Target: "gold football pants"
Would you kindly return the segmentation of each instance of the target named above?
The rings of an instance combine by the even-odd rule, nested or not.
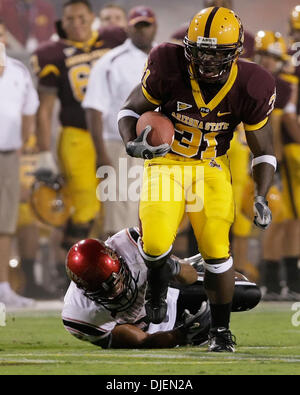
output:
[[[140,217],[142,229],[142,238],[144,252],[149,255],[156,256],[162,255],[170,249],[175,239],[178,228],[186,211],[197,239],[199,250],[205,259],[217,259],[226,258],[230,255],[229,248],[229,231],[234,219],[234,209],[230,170],[227,155],[215,159],[193,160],[169,153],[165,158],[157,158],[145,162],[143,185],[140,206]]]
[[[289,144],[284,147],[284,156],[282,170],[282,178],[283,190],[282,194],[284,205],[284,219],[300,219],[300,144]]]
[[[250,151],[247,145],[243,144],[243,143],[239,138],[239,132],[235,132],[230,148],[228,152],[228,156],[230,161],[230,166],[232,178],[233,193],[235,205],[235,218],[233,226],[232,231],[235,236],[244,237],[250,236],[252,228],[252,223],[242,212],[242,206],[244,191],[246,186],[249,181],[249,170]]]
[[[58,145],[58,155],[62,171],[66,181],[68,193],[70,194],[74,210],[71,221],[75,224],[81,224],[88,223],[96,217],[100,207],[100,203],[96,196],[97,181],[96,176],[96,155],[92,137],[88,131],[71,127],[64,127],[61,132]]]

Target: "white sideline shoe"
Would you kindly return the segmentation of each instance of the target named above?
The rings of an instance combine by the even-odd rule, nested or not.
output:
[[[36,302],[32,299],[21,296],[16,293],[11,289],[4,291],[0,291],[0,302],[4,304],[6,307],[11,308],[21,308],[32,307],[35,303]]]

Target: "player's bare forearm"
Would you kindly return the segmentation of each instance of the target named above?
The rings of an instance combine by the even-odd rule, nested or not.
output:
[[[250,131],[246,132],[246,136],[249,147],[253,155],[254,159],[259,158],[265,156],[275,157],[273,143],[273,138],[272,129],[269,121],[264,127],[259,130],[255,131]],[[255,184],[255,196],[261,196],[266,197],[269,189],[272,184],[274,173],[274,167],[269,163],[263,162],[258,164],[253,167],[253,177]]]
[[[142,89],[140,83],[131,93],[125,103],[121,110],[130,110],[139,115],[143,114],[144,112],[151,111],[155,110],[157,106],[154,105],[147,100],[143,94]],[[130,141],[133,141],[136,137],[136,130],[137,118],[128,116],[119,120],[118,127],[119,125],[119,131],[125,145]]]
[[[175,280],[179,282],[180,284],[184,285],[188,285],[193,284],[197,281],[198,277],[197,271],[196,271],[194,267],[190,265],[185,263],[181,263],[180,266],[180,270],[179,274],[175,276]]]
[[[184,344],[184,336],[180,330],[176,329],[171,331],[163,332],[158,332],[153,334],[149,334],[144,332],[140,329],[133,325],[125,324],[116,327],[112,332],[112,339],[111,348],[124,348],[128,349],[135,348],[172,348],[178,345]]]
[[[36,130],[37,138],[37,144],[40,151],[50,151],[51,147],[52,120],[53,112],[56,99],[56,94],[42,91],[39,91],[40,105],[37,115],[37,132]]]
[[[103,117],[101,112],[91,108],[87,108],[85,112],[88,129],[90,131],[94,144],[96,152],[97,158],[97,166],[104,165],[109,165],[110,163],[109,159],[107,155],[105,144],[103,137]]]

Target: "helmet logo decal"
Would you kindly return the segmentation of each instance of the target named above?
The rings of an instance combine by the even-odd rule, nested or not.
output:
[[[197,45],[206,45],[210,47],[215,48],[218,43],[218,42],[217,38],[210,38],[199,36],[197,38]]]

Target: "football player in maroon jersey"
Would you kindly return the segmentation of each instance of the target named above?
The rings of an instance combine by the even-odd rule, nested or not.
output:
[[[166,287],[169,279],[165,262],[171,251],[179,224],[186,208],[198,243],[198,247],[205,261],[205,288],[210,302],[212,321],[210,336],[209,351],[218,352],[225,351],[234,352],[234,344],[229,327],[234,281],[233,263],[229,246],[229,232],[234,219],[234,206],[229,165],[226,154],[235,129],[240,122],[244,123],[248,144],[253,154],[252,170],[256,188],[254,207],[254,221],[257,226],[264,229],[270,225],[272,216],[266,200],[266,195],[272,182],[276,163],[272,142],[272,130],[268,120],[276,99],[274,78],[258,65],[237,59],[243,49],[243,28],[239,18],[231,10],[220,7],[212,7],[203,10],[195,15],[190,24],[183,46],[168,43],[157,46],[150,54],[141,84],[130,95],[119,115],[119,129],[129,155],[148,159],[145,164],[144,182],[140,207],[140,217],[142,229],[142,236],[139,248],[148,268],[148,291],[146,309],[150,321],[157,323],[162,322],[166,314]],[[175,129],[175,138],[171,147],[160,146],[152,148],[147,142],[146,137],[151,128],[147,128],[137,139],[135,130],[137,120],[141,114],[157,108],[173,122]],[[155,196],[162,196],[164,185],[169,185],[182,199],[171,198],[167,201],[147,198],[147,191],[156,191]],[[185,196],[185,191],[198,186],[198,199],[193,207]],[[195,171],[188,184],[182,183],[182,173],[193,167]]]
[[[94,63],[112,48],[123,43],[126,38],[126,34],[123,29],[116,27],[104,28],[99,31],[93,31],[92,26],[94,15],[88,0],[69,0],[64,3],[61,25],[61,34],[63,38],[56,42],[48,42],[38,48],[32,58],[32,65],[38,79],[38,87],[41,105],[38,114],[38,144],[41,152],[38,169],[49,169],[53,172],[57,172],[56,165],[50,150],[54,111],[57,98],[60,102],[60,121],[62,128],[57,146],[61,172],[65,179],[69,194],[72,198],[73,214],[66,227],[64,241],[67,251],[76,240],[86,237],[99,210],[100,205],[96,195],[97,182],[96,175],[96,159],[95,150],[91,136],[87,129],[84,110],[81,105],[85,94],[91,69]]]

